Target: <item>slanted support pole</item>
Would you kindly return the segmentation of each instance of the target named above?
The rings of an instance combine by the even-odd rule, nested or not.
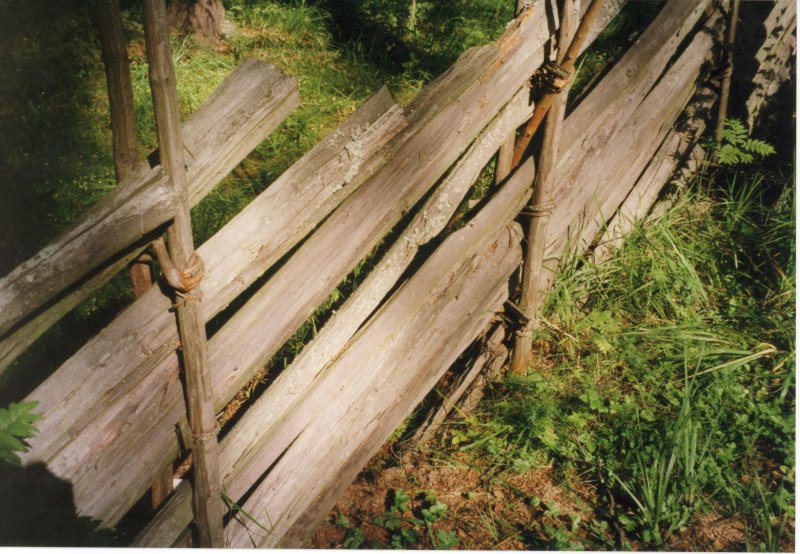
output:
[[[724,70],[721,83],[719,104],[715,134],[715,142],[721,143],[724,123],[727,116],[733,67],[733,54],[739,10],[740,0],[733,0],[732,3],[725,44],[724,49],[724,59],[723,64]]]
[[[601,11],[604,0],[592,0],[578,28],[574,33],[574,37],[563,55],[559,50],[558,67],[565,72],[572,73],[576,59],[593,23]],[[562,96],[559,91],[552,91],[543,95],[536,104],[533,115],[526,125],[515,147],[511,167],[516,167],[526,152],[533,136],[556,98]],[[559,37],[565,37],[563,24],[563,17],[561,19]],[[573,2],[565,2],[567,6]]]
[[[516,137],[516,131],[513,131],[506,139],[498,151],[495,168],[495,174],[494,178],[495,184],[499,184],[509,176],[513,168],[512,162]],[[522,11],[531,4],[531,0],[516,0],[515,9],[515,17],[519,16]]]
[[[516,331],[511,368],[516,375],[526,371],[530,363],[531,349],[531,333],[538,323],[538,310],[540,302],[540,286],[543,269],[547,225],[552,208],[551,198],[554,179],[552,173],[556,166],[561,125],[565,115],[568,86],[553,94],[552,110],[547,114],[542,146],[537,167],[531,199],[521,214],[528,217],[526,233],[526,247],[523,257],[522,290],[519,308],[528,320],[526,325]],[[575,53],[579,50],[573,48],[578,35],[567,50],[565,46],[574,32],[580,13],[579,0],[565,0],[561,14],[557,63],[563,69],[568,63],[571,70],[570,53]],[[590,9],[603,2],[595,0]]]
[[[130,66],[125,38],[123,32],[119,0],[95,0],[91,10],[93,22],[99,34],[107,84],[112,135],[112,145],[117,182],[121,183],[139,165],[139,156],[136,135],[136,123]],[[141,297],[153,285],[153,280],[149,255],[142,254],[132,262],[128,269],[129,276],[135,298]],[[151,489],[151,501],[153,509],[158,507],[172,491],[172,481],[173,473],[171,463],[161,473]]]
[[[220,487],[218,460],[217,427],[214,410],[204,320],[199,303],[202,296],[198,286],[184,294],[178,291],[176,308],[184,373],[188,416],[193,438],[194,483],[193,496],[194,517],[198,530],[200,547],[224,547],[223,508]],[[170,180],[179,201],[173,224],[168,228],[169,257],[177,268],[187,268],[198,263],[194,252],[179,115],[176,84],[168,33],[165,0],[144,0],[145,38],[158,139],[161,166]]]

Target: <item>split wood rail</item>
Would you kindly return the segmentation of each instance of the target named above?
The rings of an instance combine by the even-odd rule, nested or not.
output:
[[[219,437],[219,470],[221,490],[236,504],[224,528],[226,546],[300,546],[374,452],[426,396],[465,350],[474,352],[449,399],[470,396],[469,381],[506,363],[513,327],[500,324],[512,317],[524,238],[517,217],[530,198],[535,173],[533,159],[527,158],[480,203],[461,217],[466,223],[454,232],[449,225],[483,169],[534,110],[528,79],[549,57],[559,18],[547,1],[527,5],[495,44],[469,50],[404,108],[394,103],[386,89],[380,90],[197,250],[205,263],[201,319],[225,321],[208,339],[208,362],[214,409],[220,412],[320,306],[352,269],[386,241],[369,274],[297,356]],[[604,257],[637,220],[645,216],[669,179],[703,161],[698,143],[718,97],[713,75],[726,22],[724,6],[711,0],[670,0],[639,38],[564,119],[553,176],[553,212],[546,233],[540,289],[547,291],[561,256],[574,251]],[[160,472],[191,449],[178,355],[179,338],[171,300],[156,286],[135,301],[27,396],[43,417],[23,464],[44,463],[50,472],[71,485],[77,513],[113,527],[147,491]],[[70,308],[136,257],[176,214],[176,199],[153,155],[71,229],[0,281],[0,357],[3,369]],[[189,204],[196,203],[299,104],[296,82],[263,62],[246,60],[183,125]],[[138,546],[171,546],[192,522],[191,488],[182,482],[134,542]],[[794,2],[778,0],[767,26],[766,50],[782,55],[795,32]],[[609,0],[586,38],[588,46],[625,2]],[[760,63],[775,75],[775,54]],[[761,87],[752,103],[760,109],[766,92]]]

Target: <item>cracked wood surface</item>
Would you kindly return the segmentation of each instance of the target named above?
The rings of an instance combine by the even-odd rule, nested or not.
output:
[[[4,369],[52,325],[111,278],[142,250],[142,246],[159,234],[161,226],[172,218],[177,207],[159,167],[143,163],[112,192],[95,205],[72,227],[36,254],[0,280],[0,372]],[[191,205],[196,204],[299,105],[297,82],[265,62],[248,59],[229,75],[198,110],[187,119],[182,128],[188,151],[186,158]]]

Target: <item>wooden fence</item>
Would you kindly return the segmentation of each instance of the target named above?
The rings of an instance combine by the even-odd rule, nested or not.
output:
[[[234,511],[225,528],[225,544],[236,546],[300,546],[368,459],[429,392],[463,352],[480,343],[451,399],[467,395],[471,379],[504,363],[511,332],[501,325],[522,255],[522,229],[515,220],[530,198],[535,166],[529,158],[467,216],[467,225],[449,234],[431,253],[429,245],[443,233],[483,168],[533,110],[528,80],[547,58],[558,21],[541,0],[523,11],[495,44],[470,50],[403,109],[382,89],[197,250],[206,266],[201,307],[205,322],[221,314],[226,321],[207,341],[215,408],[220,411],[329,296],[346,275],[393,231],[392,241],[366,278],[303,350],[220,439],[220,475],[224,492],[244,510]],[[554,271],[564,252],[579,251],[602,257],[652,207],[664,185],[682,168],[692,169],[705,155],[697,144],[718,94],[711,79],[726,18],[713,0],[670,0],[643,34],[571,112],[563,123],[556,175],[555,207],[546,239],[546,266]],[[177,326],[169,298],[154,286],[65,362],[25,399],[37,401],[42,420],[23,463],[44,463],[53,474],[71,484],[77,512],[113,527],[132,507],[162,471],[192,447],[181,380]],[[160,233],[175,214],[175,200],[157,163],[155,155],[62,236],[0,281],[0,367],[5,368],[52,324],[132,260]],[[197,203],[298,105],[297,83],[263,62],[246,60],[183,126],[191,204]],[[182,482],[136,541],[137,546],[171,546],[192,521],[191,487]],[[783,54],[796,25],[791,0],[776,2],[764,48]],[[625,2],[608,2],[588,37],[587,46]],[[769,86],[760,85],[751,104],[759,109]],[[777,53],[762,60],[762,68],[775,74],[775,66]],[[542,286],[550,285],[553,271],[547,271]],[[248,300],[229,307],[244,292]]]

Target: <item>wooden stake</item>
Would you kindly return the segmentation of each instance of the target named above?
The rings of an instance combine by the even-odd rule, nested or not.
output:
[[[559,53],[558,65],[565,71],[571,72],[577,57],[593,23],[601,11],[604,0],[593,0],[586,12],[569,46],[564,54]],[[512,167],[516,167],[519,163],[526,151],[532,138],[550,107],[556,98],[562,96],[559,92],[548,92],[536,103],[534,114],[528,122],[516,145],[512,161]],[[560,27],[560,37],[565,37],[564,27]]]
[[[553,108],[547,116],[542,148],[537,167],[532,195],[528,205],[524,212],[529,218],[526,234],[526,248],[523,260],[522,289],[520,307],[530,322],[516,334],[511,368],[514,373],[519,374],[523,373],[529,365],[531,352],[531,331],[537,325],[541,278],[549,215],[552,209],[551,200],[554,178],[551,171],[556,167],[561,126],[566,109],[567,94],[568,86],[558,93],[548,95],[554,100]],[[561,15],[559,43],[565,45],[574,31],[579,13],[579,0],[565,0]],[[583,39],[576,35],[566,52],[560,46],[557,61],[560,67],[570,67]],[[588,29],[587,19],[593,19],[599,11],[603,0],[594,0],[581,24],[579,31]],[[525,152],[526,144],[520,151],[519,144],[514,155]],[[539,111],[538,103],[534,112],[534,119]]]
[[[136,134],[136,124],[130,67],[126,43],[123,32],[119,0],[96,0],[93,5],[92,18],[99,35],[107,83],[112,134],[112,144],[116,176],[118,184],[131,174],[139,163],[139,158]],[[153,280],[149,255],[143,254],[132,262],[128,269],[134,297],[139,299],[152,286]],[[168,464],[151,489],[151,503],[154,508],[158,507],[172,491],[172,465]]]
[[[720,93],[720,98],[716,128],[715,133],[715,142],[720,143],[722,139],[722,134],[724,127],[724,123],[727,116],[729,100],[731,80],[733,71],[733,49],[735,40],[738,17],[739,12],[740,0],[733,0],[728,27],[728,31],[726,39],[724,57],[724,71],[721,84]]]
[[[133,172],[139,163],[139,158],[136,134],[136,125],[130,68],[126,43],[123,32],[119,0],[94,0],[92,18],[99,35],[107,83],[112,134],[112,144],[117,182],[120,183]],[[139,298],[152,286],[153,280],[148,257],[143,256],[136,259],[129,267],[129,274],[135,298]]]
[[[198,302],[201,295],[198,287],[185,296],[180,296],[176,311],[181,344],[181,350],[186,384],[185,389],[188,417],[193,437],[194,479],[193,502],[194,514],[199,533],[199,547],[224,547],[222,526],[223,508],[220,491],[217,451],[217,431],[208,366],[207,342],[203,316]],[[174,265],[185,269],[195,258],[191,226],[175,78],[167,26],[165,0],[144,0],[145,34],[150,83],[153,99],[157,130],[161,165],[179,198],[179,206],[172,225],[168,230],[169,253]]]

